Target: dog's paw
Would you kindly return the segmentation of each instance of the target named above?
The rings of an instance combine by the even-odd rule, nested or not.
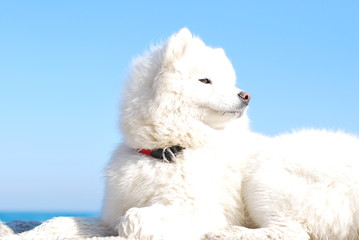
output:
[[[130,239],[153,240],[190,240],[194,239],[198,240],[203,233],[203,231],[199,229],[200,224],[190,215],[184,214],[184,208],[180,208],[173,206],[153,205],[153,206],[141,208],[132,208],[127,211],[125,215],[121,217],[118,226],[118,232],[121,237],[125,237]]]
[[[161,240],[165,237],[163,233],[158,229],[162,224],[156,219],[155,215],[150,215],[148,209],[144,208],[132,208],[127,211],[125,215],[121,217],[119,222],[118,229],[119,236],[128,238],[132,239],[155,240]]]
[[[175,207],[169,207],[158,205],[141,208],[132,208],[127,211],[125,215],[121,217],[118,227],[118,232],[120,236],[132,239],[151,240],[173,240],[194,239],[193,237],[196,233],[198,238],[198,234],[192,230],[191,220],[180,215]]]

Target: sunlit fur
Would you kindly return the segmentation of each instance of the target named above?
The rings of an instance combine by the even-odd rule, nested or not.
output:
[[[106,169],[106,185],[102,220],[121,236],[137,239],[282,239],[321,239],[350,240],[359,239],[359,138],[339,132],[306,130],[271,138],[250,132],[244,102],[237,96],[241,90],[235,87],[236,77],[232,66],[223,50],[208,47],[197,37],[193,36],[188,29],[182,29],[163,44],[154,47],[142,56],[134,60],[121,110],[121,129],[125,139],[115,152]],[[186,149],[175,158],[175,163],[166,163],[140,153],[137,149],[152,149],[170,147],[178,144]],[[211,79],[210,85],[198,80],[204,78]]]

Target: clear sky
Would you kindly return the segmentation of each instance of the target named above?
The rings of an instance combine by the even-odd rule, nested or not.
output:
[[[150,44],[166,39],[169,35],[183,27],[187,27],[211,46],[224,48],[236,69],[239,87],[251,93],[252,97],[249,112],[253,129],[264,134],[273,135],[304,127],[340,129],[359,135],[359,1],[355,0],[303,0],[203,1],[182,0],[178,1],[96,1],[92,0],[32,1],[6,0],[0,2],[0,210],[58,210],[95,211],[100,209],[103,191],[103,169],[116,145],[122,140],[117,127],[119,102],[122,83],[126,75],[131,58],[142,53]]]

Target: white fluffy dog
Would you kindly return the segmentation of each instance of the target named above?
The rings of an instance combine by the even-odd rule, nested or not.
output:
[[[250,99],[249,94],[235,87],[235,71],[222,49],[214,49],[207,46],[197,37],[193,36],[187,28],[171,36],[166,43],[156,47],[134,61],[122,109],[121,125],[125,141],[116,151],[107,167],[106,177],[107,182],[102,219],[123,237],[138,239],[194,240],[199,239],[243,239],[300,240],[315,239],[350,240],[359,239],[359,139],[344,133],[308,130],[273,138],[264,137],[249,130],[245,109]]]

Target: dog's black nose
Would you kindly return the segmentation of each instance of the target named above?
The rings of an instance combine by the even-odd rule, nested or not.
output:
[[[249,102],[251,98],[250,94],[244,91],[241,92],[237,95],[246,103],[248,103]]]

